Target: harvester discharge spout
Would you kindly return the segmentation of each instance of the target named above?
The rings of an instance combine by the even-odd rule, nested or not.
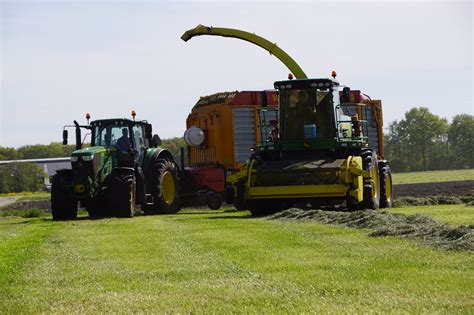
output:
[[[247,41],[256,45],[264,49],[277,58],[286,66],[297,79],[306,79],[307,77],[305,73],[292,57],[288,55],[285,51],[278,47],[276,43],[273,43],[255,34],[240,30],[228,28],[212,27],[201,25],[198,26],[185,32],[181,37],[182,40],[186,42],[195,36],[206,35],[226,37],[235,38]]]

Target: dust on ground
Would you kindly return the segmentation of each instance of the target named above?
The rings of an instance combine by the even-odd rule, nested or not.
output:
[[[408,215],[401,214],[384,211],[364,210],[351,212],[340,211],[306,210],[296,208],[292,208],[270,216],[267,219],[273,220],[277,219],[298,220],[309,220],[327,224],[341,225],[353,228],[364,228],[370,230],[368,236],[375,237],[392,236],[415,239],[427,245],[437,248],[452,250],[463,250],[474,253],[474,225],[458,226],[456,227],[436,221],[430,217],[422,214]]]

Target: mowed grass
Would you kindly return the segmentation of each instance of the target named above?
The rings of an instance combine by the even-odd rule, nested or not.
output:
[[[394,185],[401,184],[427,183],[434,182],[460,181],[467,180],[474,180],[474,169],[466,169],[462,170],[456,170],[434,171],[417,172],[397,173],[392,173]]]
[[[419,213],[427,215],[438,221],[453,225],[474,225],[474,207],[470,206],[466,206],[464,203],[459,205],[447,205],[425,206],[410,206],[406,207],[392,208],[388,209],[390,212],[401,213],[409,215],[417,214]]]
[[[251,218],[248,212],[213,212],[200,210],[171,215],[140,217],[124,219],[80,220],[65,222],[54,222],[47,219],[18,219],[0,220],[0,313],[122,313],[139,312],[158,313],[183,312],[214,313],[286,313],[291,312],[324,313],[421,313],[445,312],[473,314],[474,310],[474,262],[472,254],[464,252],[448,252],[418,245],[415,241],[392,238],[371,238],[366,236],[366,231],[308,222],[294,222]]]

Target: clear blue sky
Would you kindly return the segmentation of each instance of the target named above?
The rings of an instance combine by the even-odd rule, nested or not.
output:
[[[27,2],[1,0],[1,47],[0,146],[17,146],[61,140],[62,126],[76,120],[84,122],[84,114],[89,111],[93,118],[128,117],[132,108],[138,112],[137,118],[149,120],[163,139],[184,134],[186,117],[199,97],[222,91],[271,89],[274,81],[287,78],[288,71],[278,60],[258,47],[242,41],[215,37],[197,37],[186,43],[179,39],[183,32],[199,24],[237,28],[253,32],[275,42],[292,56],[310,77],[328,77],[334,68],[341,83],[362,90],[374,99],[383,99],[385,123],[401,118],[412,106],[426,106],[435,114],[449,119],[459,113],[474,113],[472,100],[473,82],[473,2],[293,2],[256,2],[76,1],[35,1]]]

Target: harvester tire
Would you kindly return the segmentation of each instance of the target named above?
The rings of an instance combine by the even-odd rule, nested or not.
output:
[[[109,196],[110,200],[109,205],[109,210],[111,215],[124,218],[129,217],[133,217],[135,209],[135,177],[133,169],[115,169],[111,175],[111,179],[109,189]]]
[[[365,179],[364,178],[363,201],[360,203],[361,209],[371,209],[375,210],[379,209],[380,205],[380,188],[379,173],[376,153],[372,150],[362,150],[361,155],[363,162],[363,168],[371,174],[371,178]]]
[[[287,208],[285,203],[281,200],[262,199],[258,199],[256,200],[249,200],[248,203],[249,209],[252,215],[256,217],[265,216],[275,213],[279,212]]]
[[[234,185],[236,190],[236,195],[235,195],[233,203],[236,210],[241,211],[249,209],[247,202],[245,199],[245,191],[244,184],[241,180]]]
[[[179,188],[178,183],[178,177],[176,165],[171,161],[167,159],[157,159],[151,170],[151,191],[154,201],[154,205],[148,205],[143,207],[143,211],[145,215],[160,214],[174,214],[180,210],[178,195]]]
[[[51,208],[53,220],[71,220],[77,218],[77,210],[78,206],[77,201],[72,199],[67,187],[70,187],[72,190],[73,176],[72,171],[61,171],[53,176],[51,191]]]
[[[380,208],[388,208],[392,207],[393,203],[393,199],[392,178],[390,166],[385,163],[379,163],[380,188]]]

